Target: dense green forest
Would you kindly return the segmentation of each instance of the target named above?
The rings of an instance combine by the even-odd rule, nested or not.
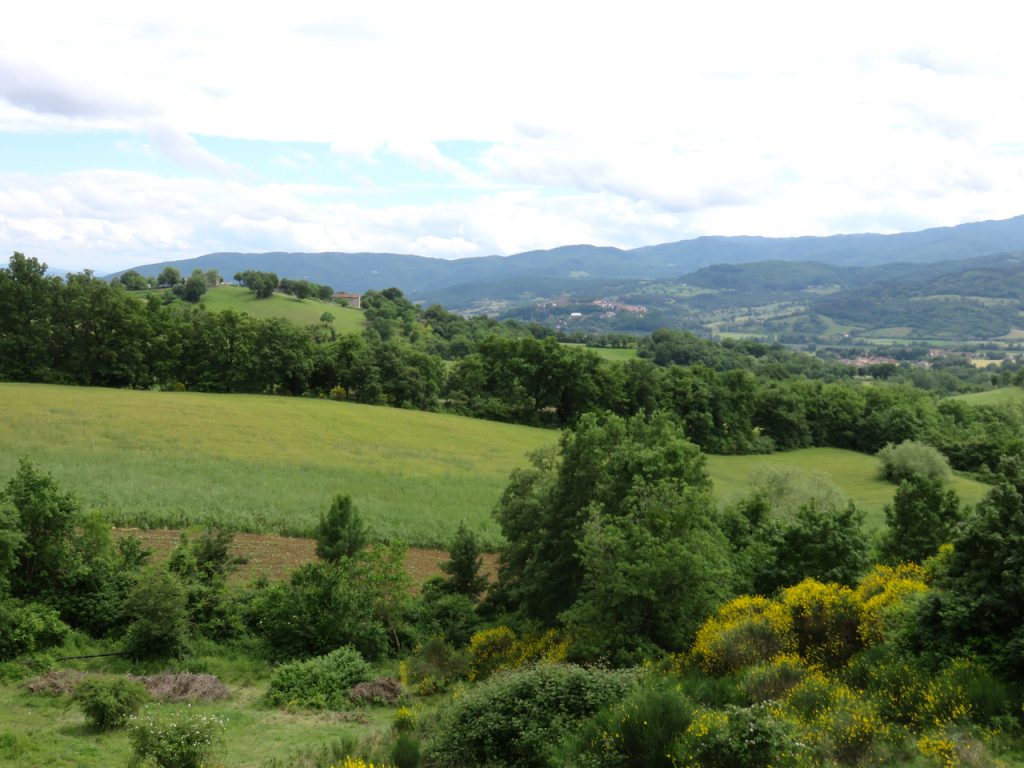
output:
[[[460,414],[561,429],[558,444],[532,453],[527,466],[513,471],[493,513],[502,535],[493,580],[482,576],[479,538],[464,525],[453,538],[442,574],[413,591],[397,544],[370,540],[355,491],[343,488],[320,509],[315,560],[282,580],[232,581],[231,534],[215,528],[186,534],[169,558],[157,563],[131,536],[114,541],[102,513],[87,512],[44,468],[24,459],[0,492],[0,694],[21,728],[0,726],[0,755],[19,766],[54,761],[53,749],[68,750],[79,765],[110,765],[111,756],[165,766],[202,764],[460,766],[978,766],[1021,765],[1024,652],[1024,411],[1014,403],[977,405],[943,395],[1020,382],[1015,370],[881,368],[867,379],[848,366],[752,341],[712,342],[681,330],[659,330],[639,342],[637,358],[611,362],[535,326],[454,315],[437,305],[420,309],[395,288],[364,295],[366,330],[338,335],[327,322],[307,327],[133,294],[87,273],[58,279],[17,253],[0,273],[0,380],[98,386],[321,397]],[[879,468],[896,490],[881,532],[867,534],[862,509],[817,492],[783,501],[767,475],[727,505],[714,501],[705,455],[769,452],[815,445],[879,453]],[[127,675],[168,670],[229,678],[228,698],[173,705],[148,678]],[[948,485],[950,466],[983,476],[993,489],[975,507],[965,506]],[[42,725],[39,716],[72,705],[86,719],[69,731]],[[300,723],[323,733],[282,748],[268,736]]]

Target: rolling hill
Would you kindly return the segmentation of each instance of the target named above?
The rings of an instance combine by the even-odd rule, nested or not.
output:
[[[558,432],[447,415],[300,398],[140,391],[24,384],[0,384],[4,415],[0,423],[0,480],[11,476],[20,458],[27,458],[49,472],[87,508],[104,510],[116,525],[180,528],[216,524],[247,531],[308,535],[335,493],[351,493],[375,537],[421,546],[445,546],[463,520],[493,546],[501,535],[490,513],[514,468],[527,466],[526,453],[557,442]],[[829,474],[839,488],[865,510],[872,528],[881,524],[882,506],[890,500],[896,487],[878,480],[875,458],[838,449],[809,449],[766,456],[709,457],[709,467],[718,497],[725,502],[748,489],[752,473],[767,466]],[[966,501],[976,501],[986,489],[982,484],[958,477],[954,486]]]

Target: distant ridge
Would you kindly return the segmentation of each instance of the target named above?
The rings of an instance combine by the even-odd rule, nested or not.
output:
[[[362,292],[396,285],[413,299],[428,301],[443,294],[447,305],[457,306],[510,290],[540,294],[563,282],[580,287],[612,280],[661,279],[674,278],[713,264],[737,264],[765,261],[815,261],[834,266],[873,266],[895,262],[922,263],[961,259],[1024,250],[1024,215],[1004,220],[985,221],[897,234],[863,234],[777,238],[749,236],[710,236],[626,250],[582,244],[520,253],[505,257],[491,256],[448,260],[396,253],[211,253],[196,258],[134,267],[142,274],[155,275],[166,266],[175,266],[185,275],[197,267],[206,270],[216,267],[226,278],[245,269],[272,271],[282,276],[329,284],[337,289]]]

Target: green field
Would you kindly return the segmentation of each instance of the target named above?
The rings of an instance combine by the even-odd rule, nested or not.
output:
[[[956,396],[954,398],[968,403],[972,405],[992,405],[1015,404],[1024,404],[1024,388],[1015,386],[999,388],[987,391]]]
[[[319,324],[322,313],[329,312],[334,316],[333,325],[338,332],[355,332],[363,329],[363,314],[360,310],[350,309],[337,304],[308,299],[302,300],[278,292],[266,299],[257,299],[254,293],[240,286],[221,286],[208,290],[202,297],[201,304],[213,311],[222,311],[228,309],[246,313],[258,318],[280,318],[288,320],[299,325]]]
[[[893,498],[895,485],[878,478],[879,461],[873,456],[834,448],[811,448],[783,453],[751,456],[709,456],[708,463],[715,487],[716,497],[725,502],[743,495],[750,489],[752,476],[760,469],[771,467],[790,467],[803,472],[828,474],[838,487],[861,509],[865,511],[867,528],[875,529],[884,523],[883,507]],[[951,485],[963,501],[972,504],[981,499],[989,487],[966,477],[955,476]]]
[[[178,528],[215,523],[246,531],[308,534],[335,493],[351,493],[377,537],[423,546],[446,545],[462,519],[481,533],[488,545],[496,544],[500,533],[490,514],[513,468],[525,466],[527,452],[556,441],[558,432],[452,416],[321,400],[265,396],[154,392],[0,383],[0,479],[12,475],[19,457],[28,457],[78,496],[85,507],[104,510],[115,524]],[[891,498],[895,487],[876,478],[877,462],[873,457],[836,449],[810,449],[764,456],[708,457],[717,496],[727,502],[749,489],[752,474],[767,466],[788,466],[805,471],[825,473],[866,512],[873,528],[882,522],[882,508]],[[957,477],[953,486],[965,501],[974,502],[985,492],[983,484]]]
[[[298,756],[312,754],[345,737],[358,740],[387,739],[395,707],[362,706],[354,717],[345,718],[341,713],[309,710],[292,711],[260,706],[259,699],[266,691],[271,665],[252,657],[225,658],[225,651],[217,648],[217,655],[197,656],[177,665],[183,671],[191,671],[190,665],[200,665],[226,683],[232,697],[218,702],[168,703],[152,705],[164,712],[196,712],[217,717],[225,721],[225,747],[214,754],[215,765],[230,767],[292,765]],[[78,768],[102,768],[127,765],[132,751],[125,728],[101,732],[91,727],[79,707],[71,703],[67,696],[31,694],[12,681],[0,684],[0,704],[5,716],[0,725],[0,765],[21,768],[40,766],[63,766]],[[73,666],[84,671],[107,674],[148,671],[117,661],[64,662],[61,667]],[[105,651],[107,646],[91,645],[81,652]]]
[[[595,347],[572,343],[563,343],[563,346],[580,348],[584,348],[595,353],[604,360],[621,361],[628,360],[637,357],[637,349],[633,347],[621,348]]]
[[[217,523],[243,530],[308,534],[335,493],[350,493],[376,536],[421,545],[447,544],[462,519],[479,531],[490,545],[498,539],[498,528],[489,515],[513,468],[524,465],[527,452],[557,440],[556,432],[437,414],[301,398],[152,392],[2,383],[0,387],[0,477],[9,477],[23,455],[54,475],[66,489],[73,490],[86,507],[105,510],[116,524],[180,527]]]

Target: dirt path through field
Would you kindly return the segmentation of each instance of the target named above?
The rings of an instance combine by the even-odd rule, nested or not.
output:
[[[247,561],[235,573],[233,578],[242,581],[250,581],[263,574],[272,579],[286,578],[298,565],[316,560],[314,540],[308,539],[246,533],[236,533],[231,552]],[[432,576],[441,575],[440,564],[448,559],[448,553],[439,549],[407,548],[405,563],[407,571],[417,587]],[[133,528],[114,528],[114,537],[135,536],[141,539],[144,547],[152,550],[155,561],[165,560],[180,540],[180,531],[165,529],[148,530]],[[484,554],[482,572],[491,579],[496,572],[496,555]]]

